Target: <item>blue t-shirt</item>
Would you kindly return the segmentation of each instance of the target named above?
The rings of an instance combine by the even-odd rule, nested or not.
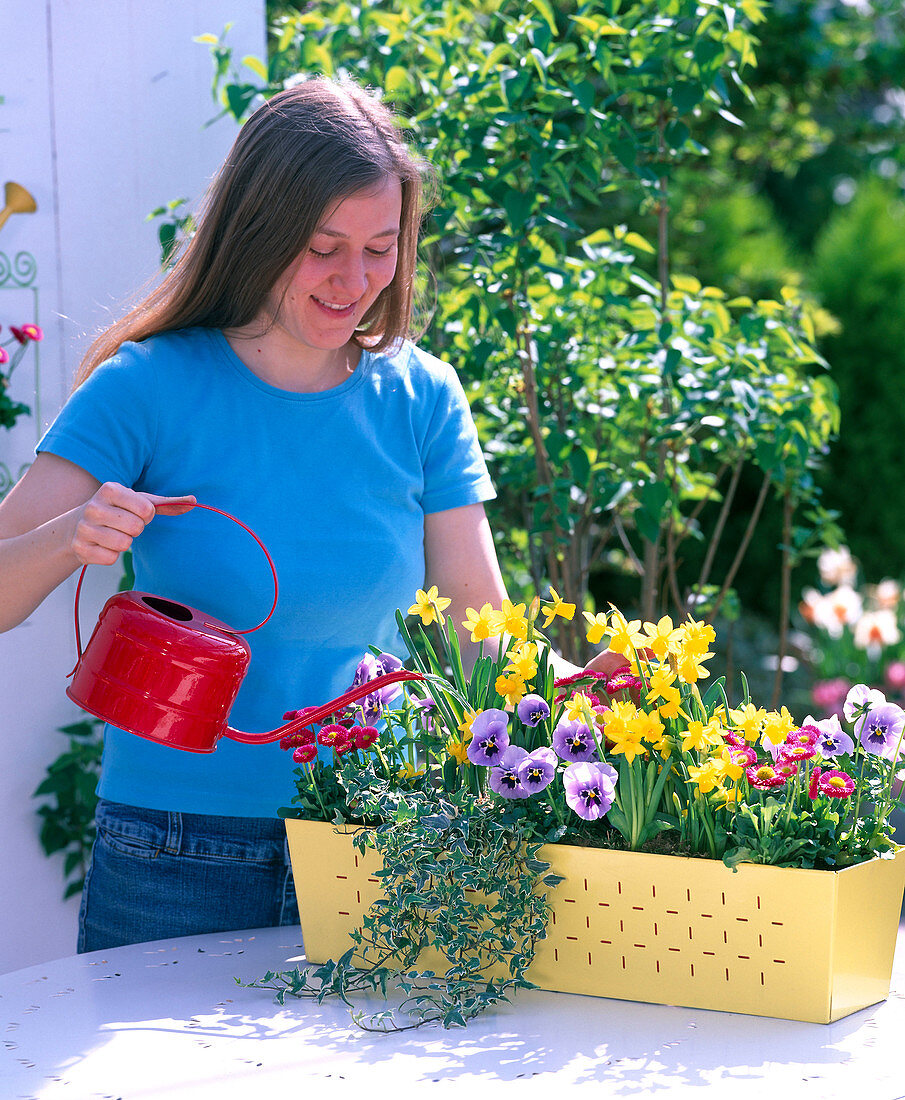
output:
[[[394,610],[408,608],[424,581],[423,515],[490,499],[494,496],[464,392],[452,368],[407,342],[394,355],[363,352],[356,371],[338,387],[321,393],[291,393],[266,384],[242,363],[219,330],[189,329],[127,344],[78,388],[37,447],[74,462],[101,481],[117,481],[141,491],[165,495],[194,494],[199,501],[234,514],[260,536],[275,562],[281,592],[274,616],[263,628],[247,636],[253,659],[229,719],[234,728],[255,733],[279,727],[284,711],[328,701],[344,691],[369,644],[400,652]],[[278,744],[248,746],[222,738],[213,754],[189,754],[108,727],[99,793],[103,798],[151,808],[222,815],[271,817],[292,798],[294,763]],[[133,546],[136,588],[196,607],[240,630],[258,623],[267,614],[274,592],[265,555],[245,531],[221,516],[199,509],[178,517],[157,516]]]

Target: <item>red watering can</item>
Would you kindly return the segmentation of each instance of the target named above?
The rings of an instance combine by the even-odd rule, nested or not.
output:
[[[84,710],[128,732],[176,748],[199,753],[213,752],[221,736],[249,744],[267,744],[323,719],[384,686],[401,681],[424,679],[419,673],[400,670],[376,678],[278,728],[253,734],[230,728],[227,719],[250,662],[251,651],[243,636],[261,628],[272,616],[278,600],[278,583],[274,564],[263,543],[251,529],[230,514],[205,504],[194,505],[232,519],[252,536],[266,555],[274,580],[274,601],[266,618],[252,628],[238,631],[196,609],[149,593],[130,591],[116,594],[106,601],[86,648],[82,650],[79,623],[79,597],[86,566],[81,571],[75,597],[75,628],[78,659],[66,694]]]

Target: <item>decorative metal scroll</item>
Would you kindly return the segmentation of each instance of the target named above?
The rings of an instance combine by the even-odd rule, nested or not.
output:
[[[22,251],[17,253],[12,260],[4,252],[0,251],[0,288],[6,288],[17,289],[33,287],[34,281],[37,271],[37,265],[35,259],[30,253]],[[38,288],[34,287],[35,293]]]

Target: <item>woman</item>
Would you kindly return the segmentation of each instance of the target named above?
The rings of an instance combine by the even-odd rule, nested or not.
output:
[[[90,346],[69,401],[38,447],[37,459],[0,507],[0,629],[23,620],[51,590],[83,563],[111,564],[132,548],[137,587],[197,606],[238,628],[260,621],[270,602],[269,571],[258,547],[238,527],[190,505],[194,499],[234,514],[259,534],[275,560],[281,591],[276,614],[251,639],[253,661],[230,718],[234,727],[269,730],[285,710],[324,701],[344,691],[367,644],[394,648],[394,611],[428,583],[452,598],[457,621],[467,606],[499,605],[506,595],[482,505],[493,494],[462,387],[449,367],[404,341],[409,329],[424,166],[401,141],[389,110],[354,85],[315,78],[277,95],[247,120],[209,193],[196,235],[160,286]],[[224,740],[211,756],[181,752],[108,728],[99,790],[98,837],[81,904],[79,951],[169,936],[298,922],[277,807],[289,799],[292,767],[277,745],[247,746]]]

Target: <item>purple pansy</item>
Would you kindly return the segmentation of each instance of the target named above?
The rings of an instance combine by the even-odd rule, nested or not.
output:
[[[854,752],[855,745],[853,739],[842,729],[838,716],[834,714],[829,718],[819,721],[810,716],[806,717],[801,728],[815,728],[819,734],[815,746],[820,754],[827,759],[833,758],[840,755],[848,755]]]
[[[550,717],[550,707],[544,699],[536,694],[526,694],[518,704],[517,709],[518,716],[525,726],[533,728]]]
[[[392,654],[383,653],[376,657],[367,653],[358,664],[352,682],[352,687],[356,687],[385,674],[402,669],[403,663]],[[392,684],[377,689],[375,692],[359,700],[355,705],[364,717],[366,724],[372,724],[380,718],[382,709],[393,701],[402,691],[401,684]]]
[[[426,731],[430,732],[433,728],[433,718],[436,712],[437,706],[436,702],[431,695],[427,695],[423,698],[412,698],[413,707],[417,709],[420,713],[422,725]]]
[[[525,749],[515,746],[509,746],[502,754],[497,765],[491,768],[489,779],[489,784],[492,790],[504,797],[510,799],[528,798],[529,792],[522,784],[519,773],[519,766],[528,755]]]
[[[475,764],[485,766],[498,765],[504,751],[509,747],[508,725],[509,717],[504,711],[496,709],[488,709],[476,716],[471,725],[472,738],[467,747],[467,754],[470,761]]]
[[[587,725],[580,721],[569,721],[563,718],[557,725],[553,732],[552,742],[553,748],[559,757],[568,763],[583,762],[589,760],[597,755],[597,746],[593,734]]]
[[[843,706],[843,717],[850,722],[866,713],[869,709],[878,707],[888,702],[882,692],[869,688],[863,683],[852,687],[846,696]]]
[[[521,783],[529,795],[540,792],[550,784],[555,776],[557,764],[557,757],[553,750],[548,747],[540,747],[529,754],[525,755],[518,766],[518,776]]]
[[[855,723],[854,730],[864,748],[868,753],[890,759],[895,757],[905,725],[905,711],[891,703],[885,703],[872,709]]]
[[[595,820],[606,814],[613,803],[615,791],[614,784],[609,772],[614,770],[610,766],[586,762],[581,762],[568,766],[563,775],[563,782],[567,803],[572,810],[585,820]]]
[[[402,660],[393,654],[387,653],[381,653],[376,657],[375,661],[378,673],[383,675],[402,670],[404,666]]]

